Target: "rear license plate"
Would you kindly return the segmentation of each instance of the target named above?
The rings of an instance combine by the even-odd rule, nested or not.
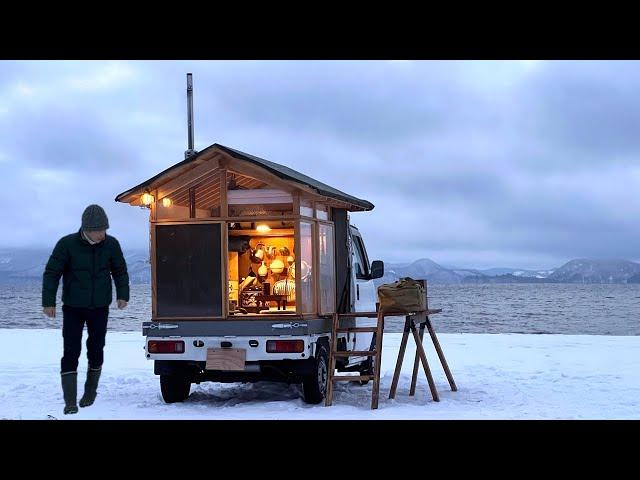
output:
[[[220,348],[207,348],[206,370],[240,371],[244,371],[246,358],[246,349]]]

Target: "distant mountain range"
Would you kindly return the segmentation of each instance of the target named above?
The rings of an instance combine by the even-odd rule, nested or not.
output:
[[[41,281],[45,266],[51,253],[51,250],[38,249],[6,249],[0,249],[0,283],[17,283]],[[124,252],[131,283],[150,283],[150,265],[148,261],[148,253],[143,251]]]
[[[421,259],[409,264],[385,264],[385,275],[374,282],[377,284],[393,282],[402,277],[410,277],[416,279],[425,279],[433,283],[448,283],[452,284],[467,283],[620,283],[640,283],[640,263],[624,260],[577,259],[570,261],[558,268],[547,270],[530,270],[511,268],[494,268],[481,270],[450,267],[444,267],[428,259]]]
[[[425,279],[433,283],[459,284],[464,283],[640,283],[640,263],[624,260],[614,260],[580,259],[572,260],[558,268],[547,270],[531,270],[512,268],[470,269],[439,265],[430,259],[424,258],[405,264],[397,264],[385,263],[385,276],[375,280],[376,285],[393,282],[402,277],[410,277],[416,279]],[[51,251],[43,249],[6,249],[0,249],[0,283],[13,283],[41,281],[44,268]],[[128,267],[131,283],[150,283],[150,266],[147,252],[139,250],[124,251]]]

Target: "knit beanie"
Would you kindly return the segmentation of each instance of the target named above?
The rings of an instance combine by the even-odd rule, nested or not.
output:
[[[96,204],[92,204],[85,209],[82,215],[82,224],[81,228],[86,231],[105,230],[109,228],[108,218],[103,208]]]

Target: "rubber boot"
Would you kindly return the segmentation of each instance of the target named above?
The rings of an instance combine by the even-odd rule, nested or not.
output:
[[[74,414],[78,412],[77,399],[77,371],[72,372],[66,372],[61,374],[61,380],[65,405],[64,414]]]
[[[87,376],[84,388],[84,394],[79,403],[80,407],[86,407],[91,405],[94,403],[97,393],[98,382],[101,374],[101,368],[94,369],[90,368],[87,372]]]

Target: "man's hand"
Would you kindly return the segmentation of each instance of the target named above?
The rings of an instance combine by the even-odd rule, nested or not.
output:
[[[52,307],[44,307],[43,310],[44,314],[48,317],[51,318],[55,318],[56,314],[56,307],[54,306]]]
[[[119,309],[123,309],[127,306],[128,302],[124,300],[120,299],[117,299],[117,308]]]

